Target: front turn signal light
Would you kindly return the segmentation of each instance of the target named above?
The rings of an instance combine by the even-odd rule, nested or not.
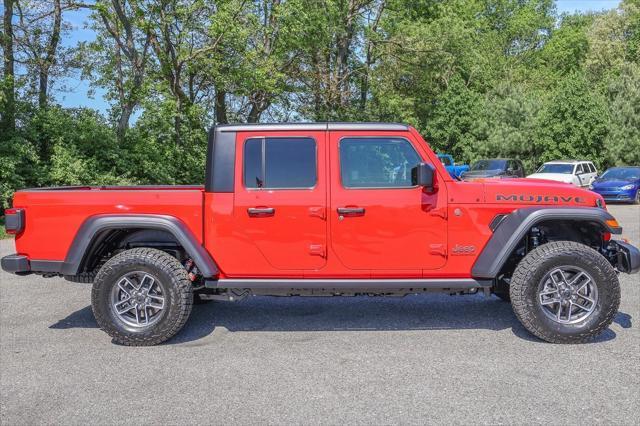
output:
[[[605,222],[609,227],[614,228],[620,228],[620,226],[616,219],[608,219],[610,220],[606,220]]]

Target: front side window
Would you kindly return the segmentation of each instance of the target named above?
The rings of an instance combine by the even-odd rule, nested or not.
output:
[[[384,137],[371,137],[369,138],[345,138],[340,141],[339,149],[340,153],[340,169],[342,183],[345,188],[404,188],[416,186],[412,179],[412,169],[421,162],[421,158],[408,140],[402,138]]]
[[[317,178],[316,151],[316,145],[315,140],[308,138],[286,138],[254,138],[246,140],[244,148],[244,183],[247,188],[256,189],[296,189],[311,188],[315,186]]]

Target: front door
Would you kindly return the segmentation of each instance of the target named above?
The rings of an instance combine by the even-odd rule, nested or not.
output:
[[[243,171],[237,174],[233,214],[238,237],[255,246],[257,251],[275,270],[309,270],[321,268],[326,262],[327,227],[326,220],[326,209],[325,132],[288,132],[281,137],[274,132],[268,132],[263,136],[247,133],[239,133],[236,143],[237,160],[236,167]],[[246,253],[247,261],[251,263],[252,253]]]
[[[332,248],[341,263],[349,269],[378,271],[393,270],[418,271],[441,268],[446,261],[447,234],[446,187],[442,184],[436,194],[428,194],[412,182],[412,168],[421,162],[428,162],[425,151],[409,134],[365,136],[360,132],[330,132],[329,139],[331,170],[331,182],[329,215]]]

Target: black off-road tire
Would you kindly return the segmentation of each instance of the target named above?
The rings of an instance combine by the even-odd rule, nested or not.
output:
[[[560,241],[545,244],[531,251],[518,265],[512,277],[510,288],[511,303],[516,316],[527,330],[541,339],[553,343],[584,343],[590,341],[604,331],[612,322],[618,310],[620,301],[620,287],[617,275],[614,269],[604,256],[587,246],[574,242]],[[580,322],[573,324],[561,324],[548,318],[538,300],[538,287],[547,273],[564,264],[578,267],[589,273],[597,285],[598,299],[594,311]]]
[[[100,328],[112,337],[114,343],[131,346],[149,346],[161,343],[169,339],[182,329],[191,312],[193,300],[192,284],[185,269],[176,258],[160,250],[148,248],[136,248],[119,253],[106,262],[96,275],[92,290],[92,306],[95,318]],[[165,300],[165,308],[160,319],[153,324],[146,327],[135,329],[122,322],[111,308],[111,292],[113,287],[117,285],[119,278],[131,271],[143,271],[154,275],[162,287]]]

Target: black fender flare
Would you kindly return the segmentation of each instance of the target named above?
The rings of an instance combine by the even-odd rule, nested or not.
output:
[[[106,214],[100,214],[87,218],[80,227],[68,251],[61,269],[62,275],[74,275],[78,274],[87,252],[97,235],[105,230],[135,228],[160,230],[171,234],[182,246],[195,263],[204,277],[212,277],[218,274],[219,270],[214,260],[196,238],[189,228],[179,219],[173,216],[165,215],[125,214],[120,215]]]
[[[622,228],[611,226],[607,221],[616,219],[604,209],[592,207],[575,208],[551,207],[531,207],[519,209],[505,216],[499,223],[493,234],[476,260],[472,268],[472,277],[477,278],[492,279],[496,277],[514,249],[531,227],[543,221],[556,220],[587,221],[597,223],[607,232],[620,235]]]

